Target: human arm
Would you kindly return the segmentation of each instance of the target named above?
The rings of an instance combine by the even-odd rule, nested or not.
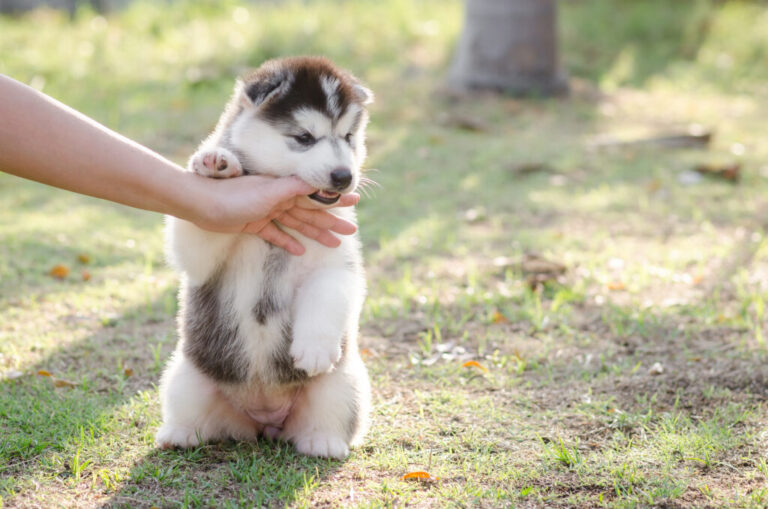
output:
[[[0,170],[53,186],[138,208],[172,215],[187,220],[212,231],[254,233],[294,254],[301,254],[304,250],[300,244],[272,222],[273,218],[330,247],[338,246],[339,240],[330,233],[352,234],[356,229],[354,225],[323,211],[298,207],[297,198],[315,191],[309,185],[293,177],[277,179],[253,176],[224,180],[209,179],[184,171],[178,166],[148,149],[110,130],[82,114],[10,78],[0,75]],[[338,202],[340,206],[354,205],[360,198],[356,195],[348,195]]]

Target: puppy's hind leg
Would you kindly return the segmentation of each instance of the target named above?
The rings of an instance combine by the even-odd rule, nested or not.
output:
[[[205,376],[185,357],[181,351],[177,349],[162,378],[160,390],[163,418],[163,423],[156,434],[155,445],[160,448],[183,447],[194,447],[202,442],[232,438],[246,440],[256,439],[259,430],[254,422],[242,413],[234,409],[224,395],[220,393],[212,381]]]
[[[358,443],[367,429],[370,406],[370,386],[366,370],[356,351],[332,372],[318,376],[310,381],[299,394],[291,414],[280,437],[294,443],[298,452],[308,455],[344,459],[349,453],[349,447]]]

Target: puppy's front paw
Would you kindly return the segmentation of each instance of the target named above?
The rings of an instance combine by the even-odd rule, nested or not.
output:
[[[195,153],[191,158],[188,165],[190,170],[203,176],[214,178],[229,178],[241,176],[243,173],[242,166],[236,156],[228,150],[223,148],[217,147],[217,148],[202,150]]]
[[[341,348],[339,344],[331,344],[321,341],[310,342],[306,341],[298,341],[294,340],[291,346],[290,353],[294,361],[294,367],[304,370],[310,377],[330,371],[334,365],[338,362],[341,356]]]
[[[314,432],[295,440],[295,446],[298,452],[305,455],[343,459],[349,455],[349,448],[345,440],[335,435],[321,432]]]
[[[158,430],[155,439],[155,447],[162,449],[167,449],[177,447],[184,448],[197,446],[200,442],[198,435],[195,431],[185,428],[172,426],[165,424]]]

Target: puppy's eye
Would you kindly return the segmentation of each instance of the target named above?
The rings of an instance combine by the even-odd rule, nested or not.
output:
[[[316,140],[310,133],[306,132],[304,133],[293,137],[298,143],[305,146],[309,146],[315,144]]]
[[[351,143],[352,139],[352,133],[347,133],[344,138],[347,143]]]

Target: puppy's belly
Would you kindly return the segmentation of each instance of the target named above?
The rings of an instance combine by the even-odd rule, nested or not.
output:
[[[282,429],[284,423],[292,410],[300,388],[296,387],[282,387],[278,386],[268,387],[258,384],[250,384],[241,386],[221,388],[221,392],[227,397],[232,405],[239,409],[264,428]]]

